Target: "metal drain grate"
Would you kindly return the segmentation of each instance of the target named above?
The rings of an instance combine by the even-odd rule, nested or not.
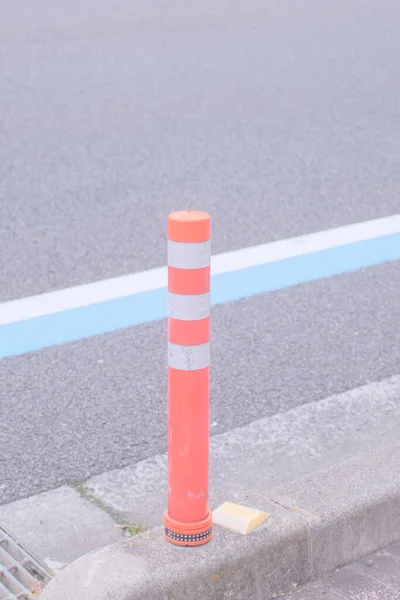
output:
[[[42,564],[25,548],[14,538],[0,526],[0,600],[35,600],[39,595],[45,585],[51,577],[50,571]]]

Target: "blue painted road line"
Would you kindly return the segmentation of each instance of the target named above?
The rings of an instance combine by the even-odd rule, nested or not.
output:
[[[216,305],[321,279],[330,277],[400,259],[400,232],[355,243],[323,250],[216,275],[212,276],[211,304]],[[0,326],[0,359],[50,347],[163,319],[167,317],[167,289],[161,288],[86,306],[16,322]]]

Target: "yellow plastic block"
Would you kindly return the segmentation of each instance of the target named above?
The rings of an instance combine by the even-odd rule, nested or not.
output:
[[[213,523],[231,531],[246,535],[262,524],[270,515],[265,512],[231,503],[226,502],[213,512]]]

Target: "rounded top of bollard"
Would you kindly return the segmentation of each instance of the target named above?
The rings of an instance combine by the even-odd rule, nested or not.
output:
[[[168,239],[172,241],[189,243],[204,242],[210,240],[210,215],[205,212],[193,210],[185,210],[171,213],[168,217]]]

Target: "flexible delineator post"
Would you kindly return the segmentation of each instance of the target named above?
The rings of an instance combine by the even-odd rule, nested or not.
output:
[[[169,301],[168,334],[168,509],[165,513],[165,536],[172,543],[184,546],[202,545],[212,538],[212,514],[208,506],[209,404],[210,329],[210,215],[199,211],[178,211],[170,214],[168,220],[168,285]]]

